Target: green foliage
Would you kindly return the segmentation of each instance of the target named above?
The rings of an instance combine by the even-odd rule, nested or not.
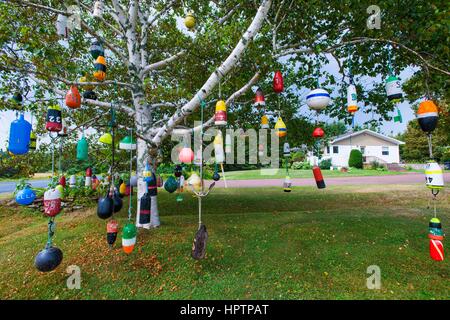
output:
[[[350,153],[349,160],[349,167],[351,167],[361,169],[363,168],[363,157],[361,151],[357,149],[352,149]]]
[[[309,162],[305,161],[306,162],[301,162],[297,161],[292,163],[291,168],[295,170],[308,170],[312,168],[312,167]]]
[[[302,150],[295,152],[291,154],[291,159],[290,159],[292,163],[295,162],[303,162],[305,159],[305,154]]]
[[[324,159],[320,161],[319,165],[320,169],[327,170],[329,170],[331,166],[332,162],[332,160],[330,159]]]

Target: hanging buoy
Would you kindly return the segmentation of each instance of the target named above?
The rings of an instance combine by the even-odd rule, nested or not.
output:
[[[278,119],[274,127],[275,130],[278,137],[285,137],[287,134],[287,130],[286,126],[281,117],[278,117]]]
[[[95,190],[96,190],[99,185],[100,185],[100,180],[95,176],[97,175],[93,175],[92,178],[92,189]]]
[[[99,81],[104,81],[106,76],[106,60],[104,56],[99,55],[96,59],[94,66],[95,70],[93,76]]]
[[[62,116],[61,107],[58,105],[52,105],[54,106],[50,106],[47,110],[46,123],[46,127],[45,125],[46,130],[53,132],[57,132],[61,131],[62,127]]]
[[[194,153],[191,148],[187,147],[183,147],[180,152],[178,157],[181,163],[191,163],[194,159]]]
[[[198,260],[202,259],[205,257],[208,237],[208,233],[205,225],[201,223],[200,227],[196,233],[193,243],[192,248],[191,255],[193,259]]]
[[[157,190],[158,182],[156,177],[153,171],[152,171],[149,179],[147,179],[147,184],[148,188],[147,189],[150,196],[156,196],[157,194]]]
[[[271,128],[269,126],[269,121],[267,116],[265,115],[264,114],[261,118],[261,129],[267,129]]]
[[[444,184],[443,173],[442,169],[437,162],[431,160],[431,161],[427,162],[425,168],[426,182],[426,186],[434,191],[438,191],[444,188]]]
[[[76,109],[80,107],[81,105],[81,96],[77,87],[72,85],[66,94],[65,99],[66,106],[70,107],[68,108]]]
[[[29,150],[31,130],[31,124],[23,118],[25,114],[21,113],[18,119],[14,120],[11,124],[10,128],[8,146],[8,151],[16,155],[26,154]]]
[[[21,105],[23,101],[23,97],[20,92],[16,92],[12,97],[12,101],[17,104],[20,105]]]
[[[114,220],[110,220],[107,224],[107,243],[111,246],[113,246],[116,240],[118,231],[118,222]]]
[[[385,88],[387,96],[389,101],[398,102],[402,99],[402,90],[400,81],[396,76],[392,75],[390,75],[386,80]]]
[[[280,71],[276,71],[273,80],[273,88],[274,92],[278,94],[282,92],[284,89],[284,82],[283,77]]]
[[[286,177],[283,184],[283,191],[286,192],[291,192],[292,190],[291,188],[292,184],[291,180],[289,176],[286,176]]]
[[[123,205],[123,201],[119,195],[119,194],[115,189],[114,192],[112,199],[113,199],[113,213],[117,213],[118,212],[122,209]]]
[[[216,173],[215,171],[212,177],[212,178],[214,181],[218,181],[220,180],[220,176],[218,172],[216,170]]]
[[[173,176],[169,176],[169,177],[164,184],[164,188],[167,192],[172,193],[176,191],[178,186],[178,182],[176,180]]]
[[[325,90],[320,88],[312,90],[307,96],[306,99],[307,105],[308,105],[310,109],[318,111],[322,110],[328,106],[331,100],[329,93]]]
[[[444,250],[442,241],[444,238],[444,234],[442,230],[442,226],[440,221],[437,217],[430,219],[429,226],[429,232],[428,237],[430,240],[429,246],[430,256],[433,260],[440,261],[444,261]]]
[[[33,150],[32,151],[36,150],[37,146],[37,138],[35,133],[33,132],[35,131],[31,131],[30,134],[29,150]]]
[[[21,205],[30,205],[34,201],[36,197],[36,193],[32,190],[30,186],[26,185],[24,189],[20,190],[16,195],[15,199],[18,204]]]
[[[94,40],[91,45],[89,50],[91,55],[92,55],[93,59],[97,59],[100,56],[105,56],[105,53],[102,45],[99,41],[95,40]],[[93,89],[88,89],[91,90]]]
[[[221,131],[220,132],[219,130],[214,139],[215,160],[216,163],[224,163],[225,159],[224,151],[223,146],[223,139]]]
[[[77,143],[77,160],[84,161],[88,160],[88,143],[86,139],[83,135],[79,141]]]
[[[53,217],[60,213],[61,209],[61,193],[56,189],[48,189],[44,194],[44,214],[49,217]]]
[[[136,150],[136,143],[132,137],[133,136],[126,136],[120,141],[119,145],[119,149],[126,150]]]
[[[90,187],[92,184],[92,170],[89,166],[86,170],[85,181],[85,185],[86,187]]]
[[[94,91],[90,90],[86,90],[83,94],[83,98],[91,100],[97,100],[97,95]]]
[[[196,21],[195,22],[195,18],[192,12],[189,12],[186,16],[184,20],[184,23],[187,29],[191,31],[192,30],[194,29]]]
[[[95,1],[93,9],[93,13],[92,16],[95,17],[102,17],[104,10],[104,5],[103,1]]]
[[[75,175],[71,175],[69,180],[69,184],[70,188],[72,188],[76,186],[76,177]]]
[[[114,207],[114,203],[112,198],[108,195],[107,196],[99,198],[97,208],[97,216],[102,219],[107,219],[112,216]]]
[[[61,131],[60,131],[56,134],[60,137],[67,137],[68,135],[68,129],[65,119],[62,119],[62,126]]]
[[[98,141],[104,144],[111,145],[112,143],[112,136],[109,132],[105,133],[100,137]]]
[[[291,155],[290,146],[288,142],[285,142],[283,146],[283,156],[286,157],[290,157]]]
[[[119,192],[122,196],[126,196],[127,194],[127,186],[125,182],[122,182],[119,187]]]
[[[253,106],[258,107],[265,106],[265,98],[262,90],[259,86],[255,93],[255,97]]]
[[[419,107],[417,113],[417,117],[419,125],[424,132],[429,133],[435,130],[437,125],[439,116],[438,115],[438,108],[433,101],[429,100],[425,100],[419,104]]]
[[[225,137],[225,152],[227,153],[231,153],[232,151],[232,141],[231,136],[228,132]]]
[[[320,138],[324,137],[325,133],[323,129],[319,127],[315,128],[312,134],[313,137],[316,138]]]
[[[227,123],[227,112],[226,105],[225,101],[221,100],[219,100],[218,102],[217,100],[215,111],[215,125],[217,126],[226,125]]]
[[[174,170],[174,174],[176,178],[177,178],[181,177],[182,173],[182,166],[180,165],[176,165]]]
[[[125,253],[130,254],[133,250],[135,246],[136,243],[137,229],[134,223],[127,223],[124,227],[122,231],[122,246]]]
[[[137,187],[138,179],[139,178],[135,175],[133,175],[132,177],[131,175],[130,182],[130,186],[133,187]]]
[[[139,222],[139,224],[144,225],[149,224],[151,219],[151,197],[147,191],[141,198],[140,201]]]
[[[357,101],[357,95],[356,86],[353,84],[349,84],[349,85],[347,88],[347,109],[349,113],[353,114],[358,110]]]
[[[44,272],[48,272],[52,271],[57,268],[60,264],[63,258],[63,254],[61,250],[56,247],[51,246],[46,248],[39,252],[35,258],[35,266],[39,271]]]
[[[60,179],[59,180],[59,185],[61,185],[64,189],[66,186],[66,179],[64,175],[61,175]]]
[[[314,166],[313,169],[313,173],[317,186],[317,188],[321,189],[326,187],[321,171],[319,167],[318,166]]]
[[[68,21],[67,16],[62,14],[58,14],[56,23],[56,27],[58,36],[62,37],[67,39],[69,35]]]

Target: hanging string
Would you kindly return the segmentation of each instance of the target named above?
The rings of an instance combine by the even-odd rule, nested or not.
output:
[[[432,134],[430,133],[426,135],[428,136],[427,137],[429,150],[430,159],[433,159],[432,143]]]
[[[388,67],[389,75],[392,75],[393,73],[392,66],[391,55],[391,51],[392,47],[390,43],[388,46]]]
[[[52,237],[54,236],[55,230],[55,226],[54,217],[50,217],[52,218],[49,218],[48,227],[48,237],[47,241],[46,246],[47,249],[51,247],[52,247]]]
[[[131,185],[130,187],[129,203],[128,214],[128,219],[129,223],[131,221],[132,213],[132,197],[133,191]],[[133,153],[132,150],[134,149],[130,148],[130,168],[129,173],[130,177],[130,181],[131,183],[132,167],[132,162],[133,164],[132,157]],[[131,143],[133,142],[133,129],[131,128],[128,130],[130,131]]]

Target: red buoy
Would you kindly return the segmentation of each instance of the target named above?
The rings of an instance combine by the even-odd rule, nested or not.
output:
[[[283,77],[280,71],[276,71],[273,80],[273,88],[274,92],[279,94],[280,93],[284,90],[284,86]]]
[[[315,138],[320,138],[324,137],[325,133],[323,129],[319,127],[318,127],[314,129],[312,136]]]
[[[254,106],[258,106],[257,107],[261,106],[265,106],[265,98],[262,89],[260,87],[256,90],[255,95]]]
[[[317,166],[313,166],[313,174],[318,188],[321,189],[326,187],[321,171],[319,167]]]

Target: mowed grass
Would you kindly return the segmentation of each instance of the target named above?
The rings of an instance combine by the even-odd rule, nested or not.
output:
[[[206,260],[196,261],[190,257],[192,240],[197,228],[197,200],[186,192],[183,203],[175,203],[175,195],[161,190],[158,197],[162,224],[157,230],[143,230],[139,232],[137,249],[127,257],[120,248],[120,235],[113,250],[109,249],[105,240],[106,222],[97,218],[94,208],[84,212],[64,213],[57,217],[57,229],[54,242],[64,253],[63,263],[52,273],[40,273],[32,266],[36,253],[44,247],[46,240],[46,219],[28,210],[18,212],[4,207],[0,212],[0,298],[5,299],[448,299],[450,295],[450,264],[448,258],[441,263],[429,259],[427,232],[428,223],[433,211],[427,208],[429,193],[422,185],[390,185],[386,186],[338,186],[320,190],[310,187],[294,187],[292,193],[283,193],[281,188],[214,189],[203,203],[204,212],[203,219],[208,228],[209,238]],[[439,195],[438,210],[444,229],[450,226],[450,210],[449,191]],[[367,269],[371,264],[381,267],[381,290],[369,290],[366,285]],[[81,269],[81,290],[68,290],[66,267],[77,264]],[[122,227],[126,219],[126,207],[116,216]]]
[[[232,171],[225,172],[227,180],[235,180],[258,179],[282,179],[286,176],[286,172],[284,168],[277,169],[272,169]],[[334,177],[343,177],[366,176],[370,176],[393,175],[405,174],[405,172],[383,171],[363,169],[356,169],[352,168],[347,172],[341,172],[337,170],[322,170],[323,178]],[[291,178],[312,178],[313,176],[312,170],[289,170],[289,174]]]

